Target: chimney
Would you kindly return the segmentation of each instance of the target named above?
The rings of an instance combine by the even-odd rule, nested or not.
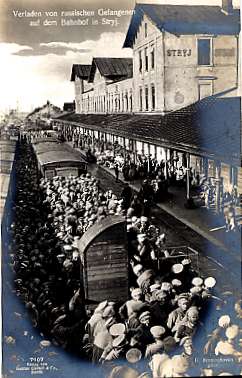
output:
[[[222,12],[226,14],[227,15],[232,14],[233,12],[233,0],[222,0],[222,6],[221,8]]]

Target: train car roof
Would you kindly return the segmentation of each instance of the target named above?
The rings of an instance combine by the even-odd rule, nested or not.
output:
[[[126,220],[123,216],[119,215],[110,215],[105,218],[101,221],[96,223],[92,226],[86,231],[78,242],[78,245],[79,251],[83,253],[86,249],[87,247],[97,236],[116,224],[122,223],[126,221]]]
[[[14,152],[10,151],[1,151],[0,158],[0,162],[3,161],[13,161],[14,159]]]
[[[0,155],[1,153],[0,158],[1,158],[3,153],[9,153],[13,155],[14,157],[15,152],[15,148],[16,150],[15,146],[10,146],[12,145],[6,146],[2,146],[1,144],[0,149]]]
[[[8,140],[0,139],[0,144],[1,148],[3,146],[11,146],[15,147],[16,145],[16,140]]]
[[[14,159],[16,147],[16,143],[17,142],[13,141],[0,140],[0,160],[9,160],[13,161]]]
[[[42,152],[41,154],[37,154],[37,155],[39,162],[42,166],[53,163],[60,163],[67,162],[74,163],[78,163],[80,164],[86,162],[82,159],[76,156],[72,153],[66,150],[59,150],[54,151]]]
[[[35,145],[34,144],[34,149],[37,154],[40,154],[45,152],[58,151],[66,151],[70,152],[62,144],[58,144],[46,142],[47,143],[39,143]]]
[[[37,138],[32,141],[32,144],[36,145],[34,144],[45,143],[59,143],[59,144],[61,143],[57,138],[53,137],[46,137],[44,138]]]
[[[0,216],[1,222],[4,215],[4,210],[6,199],[8,194],[10,178],[9,172],[7,173],[3,172],[0,172],[0,190],[1,194],[0,201]]]

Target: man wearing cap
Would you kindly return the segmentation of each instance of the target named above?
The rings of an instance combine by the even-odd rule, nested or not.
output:
[[[148,182],[148,180],[144,180],[139,192],[139,197],[142,202],[143,200],[144,206],[144,215],[147,216],[149,215],[150,211],[150,205],[153,200],[154,196],[154,192],[152,187]]]
[[[138,276],[137,283],[138,285],[141,289],[144,295],[145,294],[149,292],[150,285],[151,286],[154,282],[154,278],[155,274],[153,270],[151,269],[145,269],[147,270],[143,270],[143,272]]]
[[[134,194],[131,201],[130,206],[127,211],[127,215],[128,217],[129,209],[132,209],[132,215],[130,211],[131,216],[135,216],[134,215],[138,217],[141,215],[142,211],[142,200],[141,202],[137,195],[138,194]]]
[[[210,354],[214,353],[214,352],[216,345],[217,342],[225,337],[225,331],[229,326],[231,322],[230,316],[228,315],[223,315],[219,318],[218,323],[218,327],[214,329],[210,335],[208,336],[208,340],[204,347],[204,354]]]
[[[140,288],[136,288],[132,290],[131,295],[132,299],[131,299],[127,301],[120,307],[119,312],[120,315],[122,319],[126,320],[131,317],[132,314],[140,309],[138,308],[142,308],[144,303],[143,298],[142,290]]]
[[[172,373],[171,358],[169,358],[168,354],[164,353],[160,354],[161,353],[157,353],[152,355],[152,359],[149,363],[150,369],[151,369],[153,378],[169,378],[173,377]]]
[[[107,305],[102,309],[104,310],[100,310],[101,314],[101,318],[99,318],[99,319],[92,328],[93,332],[92,331],[93,337],[94,339],[96,335],[103,330],[103,328],[105,325],[106,321],[110,318],[114,318],[115,314],[115,312],[112,306]],[[101,303],[104,305],[106,301]]]
[[[147,345],[145,353],[145,357],[147,358],[151,358],[153,354],[159,353],[163,353],[164,351],[164,345],[162,340],[165,333],[166,332],[164,327],[160,326],[154,326],[152,327],[151,327],[150,331],[154,339],[154,342],[151,344]]]
[[[157,299],[155,297],[157,291],[160,290],[161,286],[159,283],[156,283],[150,286],[150,291],[149,302],[151,302]]]
[[[188,361],[190,359],[193,354],[193,350],[194,350],[193,346],[192,337],[188,336],[187,336],[183,338],[182,338],[179,345],[183,347],[183,351],[182,356],[187,357]]]
[[[179,377],[183,378],[189,376],[185,373],[188,371],[189,367],[189,363],[187,360],[187,358],[181,355],[176,355],[172,357],[171,362],[172,371],[171,372],[171,377]]]
[[[154,299],[150,301],[149,306],[150,304],[150,309],[152,316],[152,320],[154,325],[161,325],[166,328],[167,314],[167,309],[168,303],[167,294],[164,290],[158,289],[160,290],[156,290],[154,295]]]
[[[132,196],[132,190],[128,183],[125,183],[125,185],[121,193],[121,198],[123,199],[122,206],[124,209],[128,209],[128,208],[130,205],[131,200]]]
[[[146,234],[148,232],[149,226],[149,222],[148,217],[144,216],[141,216],[140,221],[139,229],[141,234],[144,233]]]
[[[102,329],[99,330],[96,334],[93,341],[93,349],[92,362],[95,363],[99,362],[103,359],[105,359],[105,358],[108,353],[112,348],[113,337],[112,336],[109,331],[111,326],[115,323],[115,321],[113,317],[109,317],[103,325]]]
[[[231,325],[226,329],[225,334],[227,339],[219,341],[215,349],[215,355],[220,355],[218,354],[226,355],[230,355],[238,358],[240,362],[242,358],[242,352],[240,346],[240,337],[241,331],[238,325]]]
[[[122,323],[114,323],[114,318],[110,318],[107,323],[107,327],[112,338],[106,346],[101,356],[100,361],[101,361],[105,360],[107,356],[111,351],[113,348],[113,340],[119,336],[124,335],[126,331],[126,328],[124,324]]]
[[[102,318],[102,315],[104,310],[107,306],[108,305],[108,301],[107,300],[100,303],[99,304],[94,311],[93,315],[92,315],[88,321],[86,326],[89,336],[89,340],[92,344],[93,339],[93,335],[95,328],[98,323]]]
[[[177,303],[178,307],[169,314],[167,324],[168,329],[172,330],[170,331],[172,332],[176,332],[177,329],[179,324],[184,318],[187,310],[189,306],[189,294],[185,293],[178,295]]]
[[[112,361],[118,359],[125,358],[127,351],[129,347],[127,339],[125,334],[122,334],[113,339],[112,344],[112,348],[105,358],[105,361]]]
[[[130,344],[132,346],[136,347],[141,350],[143,355],[145,353],[146,345],[151,344],[154,340],[152,335],[150,331],[151,319],[151,315],[149,311],[145,311],[141,313],[139,317],[140,325],[135,329],[130,330],[130,334],[132,337]]]
[[[151,264],[152,260],[151,255],[152,249],[148,238],[146,234],[138,234],[137,236],[138,242],[138,246],[137,248],[140,259],[141,264],[145,266],[147,268],[151,267]]]
[[[189,336],[191,337],[195,334],[199,321],[199,312],[197,308],[198,307],[193,306],[188,309],[184,318],[179,324],[177,328],[177,330],[174,337],[176,341],[180,341],[183,337]]]

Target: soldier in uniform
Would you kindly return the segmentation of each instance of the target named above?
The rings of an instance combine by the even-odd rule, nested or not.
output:
[[[154,342],[148,345],[147,346],[145,353],[145,357],[147,358],[151,358],[153,354],[159,353],[163,353],[164,351],[164,344],[162,340],[165,333],[166,332],[164,327],[160,326],[154,326],[152,327],[151,327],[150,331],[154,339]]]
[[[183,293],[178,296],[177,303],[178,307],[170,313],[168,317],[167,326],[171,331],[172,332],[176,332],[177,329],[179,324],[184,318],[189,305],[189,294],[185,293]]]
[[[199,312],[197,308],[198,307],[193,306],[188,309],[186,314],[183,320],[179,324],[175,335],[175,339],[176,341],[180,341],[183,337],[187,336],[191,336],[192,337],[195,333],[198,324],[199,316]]]

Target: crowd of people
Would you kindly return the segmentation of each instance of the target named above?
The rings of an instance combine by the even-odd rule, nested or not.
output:
[[[80,148],[86,151],[87,160],[108,168],[114,170],[117,182],[122,172],[123,180],[128,181],[148,179],[152,185],[154,194],[153,198],[155,202],[161,202],[171,199],[173,195],[169,191],[169,186],[186,188],[187,178],[186,159],[181,163],[178,158],[172,156],[166,162],[163,160],[159,161],[151,155],[139,154],[135,156],[133,152],[126,150],[116,142],[113,144],[102,139],[93,138],[89,135],[68,132],[60,135],[60,140],[72,142],[74,148]],[[217,189],[216,184],[213,179],[205,176],[194,169],[190,168],[189,173],[189,179],[191,198],[186,205],[187,208],[198,208],[202,206],[210,210],[216,209],[217,194],[216,193]],[[236,186],[232,186],[230,191],[221,193],[219,215],[223,218],[225,226],[226,232],[234,231],[238,231],[238,225],[236,209],[240,206],[240,197]],[[35,135],[47,135],[47,132],[39,131],[34,133]]]
[[[106,377],[112,378],[171,377],[201,375],[209,375],[207,371],[201,371],[201,364],[196,361],[204,346],[204,353],[210,356],[229,356],[237,362],[241,357],[238,344],[239,335],[238,320],[241,315],[241,303],[237,302],[235,307],[234,318],[225,314],[227,299],[214,297],[214,287],[217,281],[212,277],[199,277],[187,255],[177,260],[172,259],[166,246],[166,234],[154,224],[149,216],[150,196],[153,189],[148,182],[144,182],[139,194],[134,194],[127,183],[119,198],[110,190],[104,192],[100,189],[98,181],[88,173],[79,177],[55,177],[51,179],[40,179],[31,144],[22,142],[19,147],[19,154],[16,164],[16,193],[13,208],[13,221],[9,228],[10,237],[9,250],[12,268],[14,272],[16,293],[23,301],[34,326],[39,328],[50,342],[76,354],[85,359],[101,365]],[[80,274],[83,258],[80,254],[78,246],[79,241],[87,229],[107,216],[124,215],[127,222],[128,251],[130,268],[130,296],[125,303],[110,302],[108,298],[92,308],[86,308],[82,279]],[[217,309],[218,326],[211,334],[204,325],[209,305]],[[209,367],[211,375],[224,372],[218,367],[214,369]]]
[[[169,186],[181,187],[186,188],[187,178],[187,172],[185,158],[181,165],[178,158],[172,157],[165,162],[164,160],[159,161],[150,155],[139,154],[135,157],[133,153],[126,151],[117,143],[113,145],[102,140],[92,139],[87,135],[80,135],[74,138],[73,146],[87,149],[89,155],[94,157],[98,164],[114,170],[117,181],[121,172],[125,181],[141,180],[148,177],[153,187],[155,202],[161,202],[169,199],[173,196],[169,191]],[[216,184],[213,179],[205,176],[194,169],[190,168],[188,177],[193,200],[190,200],[187,207],[192,208],[198,208],[202,206],[210,210],[216,208],[217,195],[216,193],[217,189]],[[235,185],[228,191],[221,193],[219,213],[224,217],[226,232],[233,231],[237,231],[238,227],[237,217],[235,209],[240,206],[240,197],[236,186]],[[72,140],[69,134],[69,140]]]

